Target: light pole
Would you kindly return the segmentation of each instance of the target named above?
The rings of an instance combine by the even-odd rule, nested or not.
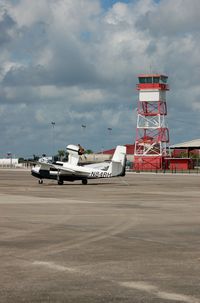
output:
[[[107,129],[109,133],[110,136],[111,134],[112,128],[108,127]]]
[[[86,125],[84,124],[81,125],[83,136],[84,138],[85,136]]]
[[[107,128],[108,132],[108,136],[112,137],[111,136],[112,128],[110,127]],[[112,143],[111,142],[111,138],[108,137],[108,144]]]
[[[12,153],[10,152],[8,152],[7,155],[10,159],[10,166],[12,169]]]
[[[53,157],[55,150],[54,134],[54,130],[55,126],[56,123],[53,121],[51,122],[52,128],[52,157]]]
[[[86,129],[86,125],[84,124],[82,124],[81,127],[83,131],[83,134]]]

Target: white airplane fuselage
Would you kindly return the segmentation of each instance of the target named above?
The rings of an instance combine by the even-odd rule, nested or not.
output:
[[[64,167],[70,171],[62,171],[60,166],[58,166],[55,164],[53,170],[52,168],[48,169],[43,168],[42,166],[38,165],[32,168],[32,175],[40,179],[53,179],[57,180],[59,174],[60,179],[63,179],[63,181],[72,181],[86,179],[107,178],[108,178],[112,177],[112,173],[110,172],[105,171],[84,166],[80,166],[68,165]],[[75,170],[79,173],[77,174],[73,174],[74,169]]]

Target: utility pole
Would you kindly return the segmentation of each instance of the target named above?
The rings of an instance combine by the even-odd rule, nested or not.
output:
[[[53,121],[51,122],[52,128],[52,158],[54,156],[55,150],[55,138],[54,131],[56,123]]]

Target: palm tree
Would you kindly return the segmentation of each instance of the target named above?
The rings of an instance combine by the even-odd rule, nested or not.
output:
[[[66,155],[66,154],[65,150],[58,150],[58,155],[60,160],[62,161],[63,159]]]

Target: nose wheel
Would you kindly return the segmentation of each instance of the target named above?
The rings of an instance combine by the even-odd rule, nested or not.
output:
[[[83,179],[82,182],[83,185],[87,185],[88,181],[87,179]]]
[[[58,185],[63,185],[63,180],[59,180],[57,181]]]
[[[43,180],[41,179],[39,179],[38,182],[39,184],[43,184]]]

